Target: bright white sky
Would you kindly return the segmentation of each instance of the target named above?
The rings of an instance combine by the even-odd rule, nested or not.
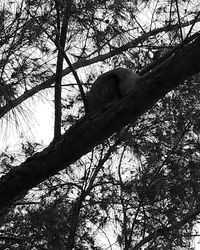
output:
[[[0,129],[1,130],[0,137],[0,153],[7,148],[9,152],[19,147],[20,139],[19,137],[23,138],[23,142],[29,141],[39,143],[46,146],[52,141],[53,137],[53,131],[54,119],[53,106],[51,106],[50,102],[42,102],[37,101],[34,106],[33,103],[28,106],[31,111],[27,114],[25,119],[21,119],[17,126],[12,124],[12,122],[6,122],[4,119],[4,122]]]

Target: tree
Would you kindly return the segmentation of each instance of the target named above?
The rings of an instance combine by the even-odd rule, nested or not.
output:
[[[143,247],[149,249],[189,249],[192,232],[195,221],[200,212],[199,208],[198,187],[199,183],[198,168],[198,124],[199,102],[195,99],[198,94],[198,74],[200,70],[200,35],[195,29],[199,21],[198,2],[190,4],[183,1],[181,9],[177,1],[166,1],[154,6],[154,1],[135,2],[123,1],[72,1],[68,7],[64,1],[47,2],[33,1],[21,1],[14,14],[8,7],[10,3],[2,7],[1,16],[3,23],[1,30],[2,50],[1,66],[1,102],[0,113],[2,117],[14,110],[28,98],[49,87],[55,82],[55,90],[59,92],[55,97],[55,122],[55,140],[45,149],[34,154],[37,144],[28,142],[23,148],[28,158],[18,166],[13,166],[14,156],[3,153],[1,159],[6,173],[0,178],[0,206],[2,218],[2,246],[9,245],[10,249],[42,249],[90,249],[102,249],[95,236],[95,231],[108,230],[110,225],[114,223],[118,229],[116,240],[117,245],[126,249],[139,249]],[[83,106],[80,107],[80,99],[85,103],[84,90],[88,88],[88,84],[81,84],[76,70],[93,64],[98,63],[96,67],[117,67],[122,65],[130,68],[134,66],[141,76],[137,87],[120,100],[115,102],[108,108],[97,114],[83,114]],[[69,85],[66,90],[62,82],[64,92],[70,88],[79,95],[61,100],[61,78],[72,72],[78,88]],[[71,127],[60,137],[61,104],[68,112],[63,122],[63,127]],[[141,24],[142,8],[147,13],[153,7],[151,23]],[[26,198],[22,199],[27,192],[37,185],[41,193],[36,196],[36,202],[30,203],[35,192],[29,192]],[[57,61],[46,62],[48,57],[53,57],[58,49]],[[79,108],[77,114],[69,114],[74,106]],[[62,71],[64,58],[68,66]],[[56,66],[56,73],[52,75],[51,69]],[[9,217],[4,217],[10,208]],[[89,80],[95,80],[91,73]],[[62,170],[61,176],[55,174]],[[60,33],[61,24],[65,25]]]

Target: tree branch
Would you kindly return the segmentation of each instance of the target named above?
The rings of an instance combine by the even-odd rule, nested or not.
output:
[[[72,65],[74,69],[76,69],[90,65],[105,60],[121,53],[128,50],[129,49],[134,47],[138,45],[137,44],[142,42],[149,38],[149,37],[154,36],[161,32],[166,31],[176,30],[179,29],[179,25],[169,25],[171,26],[167,26],[160,28],[156,29],[147,33],[146,33],[130,42],[103,55],[97,56],[91,59],[82,59],[78,61]],[[40,91],[45,89],[49,87],[54,83],[56,78],[55,73],[54,75],[39,85],[38,85],[34,87],[17,98],[13,101],[1,108],[0,109],[0,118],[1,118],[8,112],[20,104],[27,99]],[[71,73],[71,69],[68,67],[62,71],[62,77],[70,73]],[[182,23],[181,27],[185,27],[190,25],[194,23],[194,20],[191,21],[183,24]],[[195,22],[199,22],[199,17],[197,20],[195,17]]]
[[[66,4],[63,18],[61,32],[60,29],[60,9],[59,2],[55,0],[55,3],[57,11],[57,20],[58,18],[57,27],[58,31],[57,38],[55,42],[55,43],[60,45],[60,49],[58,48],[57,64],[56,69],[55,93],[55,106],[54,135],[54,140],[56,140],[60,138],[61,134],[61,130],[62,112],[62,104],[61,99],[62,89],[61,85],[62,81],[63,59],[63,52],[65,47],[67,31],[68,29],[69,22],[72,2],[68,1]]]
[[[136,250],[142,249],[140,248],[145,244],[149,242],[156,237],[160,236],[164,235],[162,236],[168,235],[168,232],[173,232],[173,230],[178,230],[187,223],[193,220],[200,214],[200,210],[196,208],[191,212],[186,215],[185,216],[180,222],[176,222],[176,221],[169,227],[159,229],[154,232],[149,234],[148,236],[143,239],[136,245],[131,249]]]
[[[13,169],[0,179],[0,209],[5,208],[24,195],[29,190],[49,177],[54,175],[67,166],[73,163],[97,145],[129,123],[134,121],[145,112],[149,109],[161,98],[167,93],[176,87],[188,78],[200,72],[200,34],[193,42],[187,44],[177,53],[169,58],[156,69],[150,73],[142,77],[135,88],[130,91],[125,97],[118,101],[113,102],[113,104],[102,112],[92,115],[90,113],[82,118],[65,133],[57,143],[50,144],[49,147],[27,159],[24,163]]]
[[[0,210],[11,204],[16,200],[24,195],[28,190],[37,185],[49,177],[57,173],[68,165],[73,163],[97,145],[129,123],[134,121],[146,111],[152,107],[158,100],[171,90],[175,88],[185,80],[200,71],[200,34],[195,40],[183,48],[180,52],[169,58],[156,69],[150,73],[141,78],[136,88],[132,90],[123,98],[119,101],[114,102],[110,107],[95,115],[88,114],[81,119],[66,132],[57,143],[51,144],[45,149],[29,158],[19,166],[13,169],[7,174],[0,179]]]

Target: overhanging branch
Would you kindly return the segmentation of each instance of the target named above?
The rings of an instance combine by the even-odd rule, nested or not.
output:
[[[93,58],[89,59],[81,59],[77,62],[72,65],[74,69],[77,69],[91,65],[98,62],[103,61],[114,56],[126,51],[129,49],[136,47],[138,44],[144,42],[145,40],[162,32],[166,32],[179,29],[179,25],[168,25],[161,28],[155,29],[147,33],[145,33],[141,36],[126,44],[118,48],[116,48],[109,52],[102,55],[99,55]],[[14,108],[19,105],[24,101],[40,91],[50,87],[55,81],[56,76],[54,75],[50,77],[49,78],[49,79],[27,91],[23,94],[14,100],[10,103],[0,108],[0,118],[1,118],[8,112]],[[194,20],[196,21],[194,22],[199,22],[200,20],[199,19],[195,19],[180,25],[182,27],[186,27],[192,24],[193,24]],[[70,73],[71,71],[69,67],[68,67],[62,71],[62,77],[63,77]]]

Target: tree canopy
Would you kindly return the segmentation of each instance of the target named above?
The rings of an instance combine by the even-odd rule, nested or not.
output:
[[[5,120],[8,127],[13,126],[13,120],[17,125],[22,117],[28,126],[29,121],[26,115],[38,98],[44,102],[53,102],[54,120],[49,120],[54,126],[54,138],[47,148],[32,140],[24,142],[19,136],[18,141],[22,148],[13,153],[8,150],[1,152],[0,205],[1,224],[0,229],[0,245],[2,249],[162,249],[193,249],[193,239],[199,234],[194,230],[200,214],[199,201],[199,186],[200,180],[199,157],[200,105],[199,100],[200,40],[199,25],[200,15],[198,1],[157,1],[153,0],[133,1],[116,0],[112,1],[57,0],[47,1],[22,0],[5,2],[0,9],[1,78],[0,87],[0,117],[4,128]],[[104,72],[117,67],[123,67],[136,71],[140,76],[138,83],[127,95],[95,114],[87,113],[87,93],[95,79]]]

